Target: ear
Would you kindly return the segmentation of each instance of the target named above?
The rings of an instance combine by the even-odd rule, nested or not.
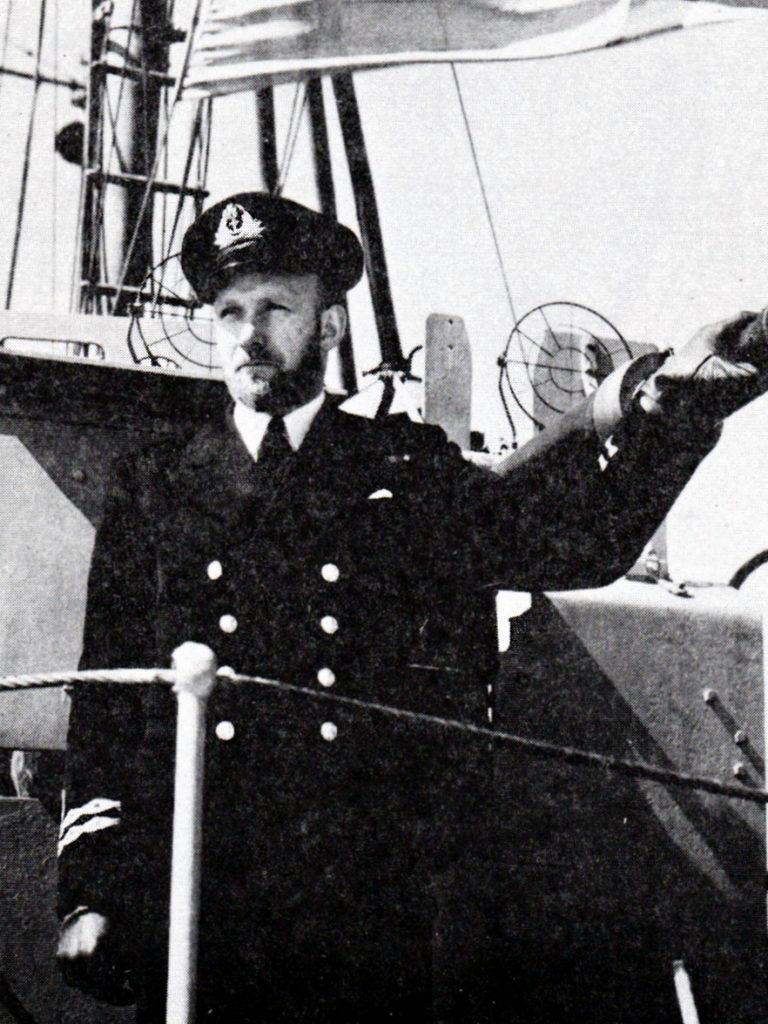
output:
[[[344,306],[340,304],[335,304],[328,307],[321,312],[321,349],[326,353],[338,345],[343,338],[347,328],[347,312]]]

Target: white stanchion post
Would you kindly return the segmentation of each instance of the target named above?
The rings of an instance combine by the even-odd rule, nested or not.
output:
[[[217,668],[215,654],[205,645],[186,642],[173,653],[173,665],[176,671],[177,721],[170,906],[169,951],[166,1024],[194,1024],[195,1008],[202,839],[202,807],[206,703],[215,685]]]
[[[694,999],[689,975],[682,960],[674,960],[673,965],[673,971],[674,983],[680,1011],[683,1024],[701,1024]]]

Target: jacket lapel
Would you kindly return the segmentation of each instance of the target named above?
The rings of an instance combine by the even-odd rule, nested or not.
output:
[[[244,504],[251,500],[256,489],[255,464],[240,438],[229,412],[205,425],[192,439],[183,452],[177,466],[171,470],[169,483],[176,496],[172,504],[183,510],[192,509],[216,520],[224,522],[237,515]]]
[[[379,446],[375,440],[377,435],[369,421],[341,412],[336,398],[327,396],[299,451],[290,457],[275,479],[264,480],[239,435],[230,411],[206,425],[192,439],[184,450],[176,467],[170,474],[169,485],[174,494],[171,503],[185,515],[194,510],[223,529],[235,528],[252,513],[255,502],[285,511],[300,509],[311,519],[326,523],[346,506],[356,503],[367,495],[368,479],[374,471]]]

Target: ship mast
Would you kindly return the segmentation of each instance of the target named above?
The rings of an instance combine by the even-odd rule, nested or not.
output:
[[[165,142],[168,88],[176,83],[169,73],[169,46],[185,37],[171,25],[169,0],[92,0],[91,51],[86,103],[87,113],[83,147],[83,184],[81,217],[79,306],[82,312],[127,315],[145,303],[154,304],[158,299],[142,286],[160,258],[155,253],[157,196],[175,196],[180,204],[190,198],[197,215],[207,195],[202,182],[189,184],[186,170],[181,183],[163,179],[158,173],[158,154]],[[366,258],[366,267],[383,363],[395,371],[404,365],[390,289],[374,190],[352,78],[346,71],[333,77],[333,87]],[[318,79],[308,82],[309,118],[317,188],[321,209],[335,216],[335,193],[321,83]],[[271,86],[263,86],[257,96],[262,179],[269,192],[279,191],[274,100]],[[343,382],[349,392],[357,389],[351,339],[346,337],[340,353]],[[180,295],[163,294],[163,304],[189,307],[189,300]]]
[[[167,0],[118,0],[114,3],[92,0],[91,54],[87,98],[87,120],[84,144],[84,179],[80,258],[81,272],[80,305],[82,312],[128,314],[133,304],[142,299],[139,289],[155,262],[153,254],[154,199],[159,194],[176,194],[180,201],[189,196],[200,206],[205,195],[204,190],[154,178],[164,89],[173,82],[168,73],[170,44],[180,38],[169,21]]]

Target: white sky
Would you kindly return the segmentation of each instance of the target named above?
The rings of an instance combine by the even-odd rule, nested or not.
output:
[[[762,21],[693,29],[606,51],[523,64],[459,66],[458,72],[517,315],[542,302],[567,299],[592,306],[611,319],[627,337],[666,345],[682,342],[697,326],[742,308],[759,308],[768,302],[768,72],[768,27]],[[497,360],[513,322],[483,207],[450,67],[436,66],[365,72],[356,76],[404,350],[423,342],[425,318],[433,311],[464,316],[472,343],[475,378],[472,424],[494,440],[508,433],[496,390]],[[82,113],[71,108],[66,90],[42,89],[14,308],[68,309],[80,171],[51,156],[53,131]],[[726,575],[743,559],[768,544],[761,523],[768,491],[765,443],[768,425],[759,408],[725,454],[738,465],[729,476],[730,499],[722,493],[720,468],[694,490],[678,543],[681,570]],[[256,184],[253,98],[219,100],[210,185],[213,199]],[[13,230],[31,85],[0,77],[0,141],[6,153],[0,243],[6,265]],[[57,17],[51,0],[44,71],[83,77],[79,61],[87,46],[89,0],[69,0]],[[32,67],[22,50],[34,46],[36,4],[15,5],[6,65]],[[360,369],[376,361],[363,293],[352,298]],[[306,177],[299,152],[285,194],[302,199]],[[355,220],[340,161],[341,219]],[[279,100],[284,122],[292,91],[283,86]],[[0,4],[0,32],[5,24],[7,1]],[[695,533],[703,505],[709,518]],[[50,257],[54,234],[59,258]]]

